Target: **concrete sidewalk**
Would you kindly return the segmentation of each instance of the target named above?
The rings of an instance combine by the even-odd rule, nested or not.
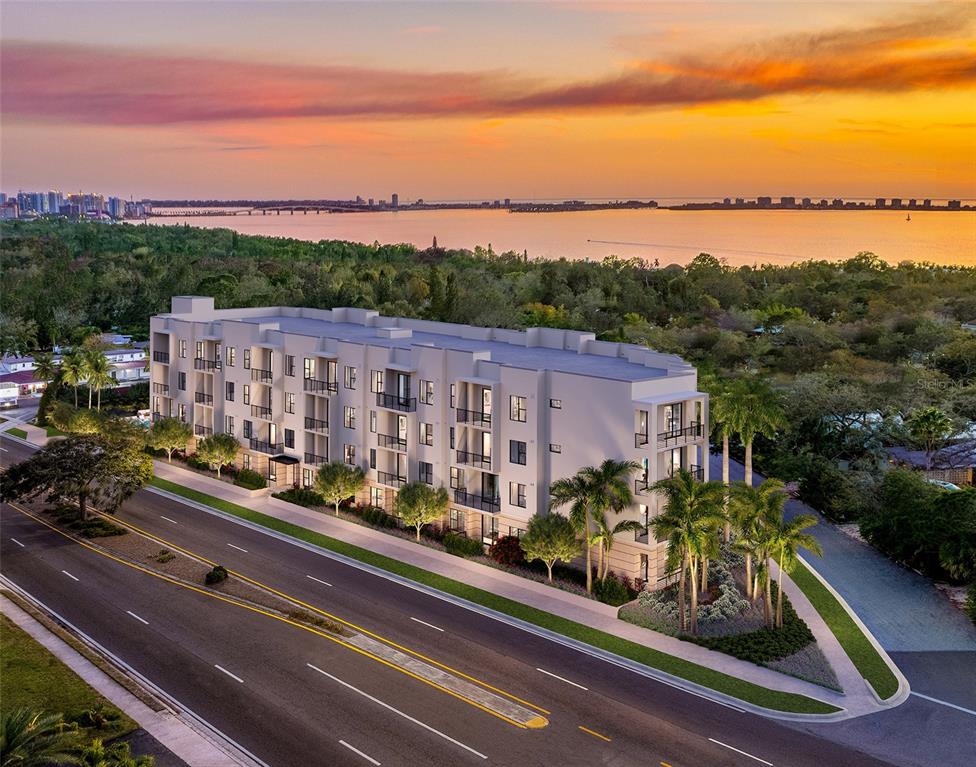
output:
[[[879,704],[824,622],[795,585],[787,580],[785,591],[817,638],[845,691],[843,695],[818,686],[618,619],[616,608],[431,548],[376,530],[267,496],[254,498],[245,490],[172,464],[156,461],[156,475],[179,485],[222,498],[253,510],[508,598],[579,623],[770,689],[799,694],[818,699],[844,709],[847,717],[876,713],[890,704]]]
[[[168,709],[158,712],[153,710],[61,639],[53,634],[33,617],[5,596],[0,596],[0,611],[75,672],[82,680],[134,720],[147,732],[190,767],[240,767],[254,763],[233,757],[216,745],[210,738]]]

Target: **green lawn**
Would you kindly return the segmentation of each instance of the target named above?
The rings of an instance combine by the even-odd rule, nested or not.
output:
[[[88,735],[106,740],[134,731],[139,726],[113,706],[45,648],[10,620],[4,614],[1,618],[2,642],[0,646],[0,678],[2,682],[2,710],[6,711],[22,707],[44,710],[51,713],[62,713],[67,721],[80,721],[85,724],[85,713],[101,703],[112,720],[103,729],[88,729]]]
[[[44,428],[48,437],[65,436],[67,435],[67,433],[53,426],[47,425],[49,426],[43,426],[38,428]],[[37,425],[35,421],[31,421],[31,425]]]
[[[832,631],[860,673],[871,685],[881,699],[885,700],[894,695],[898,688],[898,680],[885,661],[837,599],[807,567],[803,562],[798,562],[790,576],[807,597]]]
[[[7,433],[13,436],[26,440],[28,436],[27,432],[21,429],[17,428],[11,428],[7,430]]]
[[[235,504],[157,477],[152,482],[156,487],[312,544],[330,550],[442,591],[608,651],[754,704],[775,710],[813,714],[827,714],[839,710],[833,706],[801,695],[771,690],[638,644],[448,578]]]

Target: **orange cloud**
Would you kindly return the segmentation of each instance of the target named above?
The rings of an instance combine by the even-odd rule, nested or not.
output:
[[[339,118],[498,117],[540,113],[557,114],[752,102],[775,95],[817,92],[894,92],[971,86],[976,80],[976,44],[961,32],[972,25],[974,10],[961,6],[861,28],[783,37],[716,52],[640,62],[622,72],[585,82],[545,83],[532,76],[498,72],[412,72],[355,67],[272,64],[45,43],[9,42],[0,52],[4,114],[23,118],[115,125],[143,125],[240,121],[311,117]]]

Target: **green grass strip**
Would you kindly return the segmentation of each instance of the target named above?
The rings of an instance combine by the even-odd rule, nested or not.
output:
[[[11,428],[7,430],[7,433],[19,438],[26,440],[28,436],[27,431],[17,428]]]
[[[157,477],[151,483],[159,488],[262,526],[329,550],[555,632],[759,706],[785,712],[811,714],[827,714],[840,710],[835,707],[802,695],[772,690],[693,663],[472,586],[316,532],[308,529]]]
[[[809,569],[803,562],[799,562],[789,576],[804,593],[832,631],[849,657],[863,677],[868,681],[881,699],[886,700],[895,694],[898,688],[898,681],[888,665],[839,601]]]

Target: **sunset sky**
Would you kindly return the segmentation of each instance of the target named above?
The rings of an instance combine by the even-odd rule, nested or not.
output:
[[[24,189],[95,189],[128,197],[363,197],[424,199],[804,195],[976,198],[976,11],[967,3],[813,2],[348,3],[51,3],[2,2],[1,188],[8,192]]]

